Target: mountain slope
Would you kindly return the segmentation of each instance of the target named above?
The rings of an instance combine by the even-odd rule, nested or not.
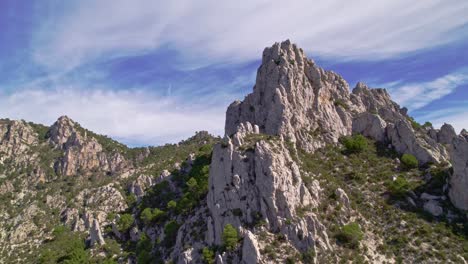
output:
[[[377,263],[465,263],[468,258],[467,191],[468,132],[464,131],[458,136],[449,124],[435,130],[430,124],[419,125],[382,89],[373,89],[360,82],[351,92],[345,80],[337,74],[320,68],[295,45],[286,41],[265,49],[253,91],[244,100],[232,103],[226,111],[225,138],[214,138],[203,131],[176,145],[132,149],[83,128],[68,117],[61,117],[51,128],[22,121],[0,120],[0,195],[3,201],[0,205],[0,261],[8,263],[53,263],[67,260],[81,263]]]

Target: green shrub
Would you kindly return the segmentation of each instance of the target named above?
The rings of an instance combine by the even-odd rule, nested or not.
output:
[[[177,233],[179,228],[179,224],[175,221],[174,220],[167,223],[164,228],[164,233],[165,237],[164,239],[164,243],[166,247],[171,247],[175,244],[177,236]]]
[[[403,177],[402,176],[398,176],[396,179],[396,180],[389,182],[388,187],[393,196],[398,197],[404,197],[409,190],[410,188],[409,182]]]
[[[409,154],[405,154],[401,157],[401,161],[404,166],[409,169],[413,168],[417,168],[419,165],[418,161],[414,155]]]
[[[409,117],[409,120],[413,128],[414,129],[416,130],[421,128],[422,127],[421,124],[420,124],[411,117]]]
[[[363,233],[360,228],[360,226],[355,222],[353,222],[343,226],[336,235],[336,238],[342,243],[348,247],[352,248],[356,248],[359,246],[359,242],[363,239]]]
[[[167,203],[167,207],[169,210],[173,210],[177,208],[177,202],[173,200],[172,200]]]
[[[334,105],[337,106],[339,106],[347,110],[349,109],[349,107],[344,100],[340,99],[338,99],[334,101]]]
[[[152,249],[152,245],[151,241],[145,233],[143,233],[138,242],[136,247],[137,263],[142,264],[147,264],[154,263],[154,259],[151,253]]]
[[[135,195],[131,193],[132,194],[128,194],[126,197],[126,202],[129,207],[131,207],[136,203],[137,199]]]
[[[367,149],[368,148],[368,144],[367,139],[363,136],[358,134],[351,137],[346,137],[343,139],[343,143],[345,147],[347,152],[352,153],[358,153],[363,151]]]
[[[209,264],[214,264],[215,262],[215,256],[214,251],[207,247],[205,247],[204,249],[203,247],[202,255],[204,263]]]
[[[301,258],[302,262],[306,264],[313,263],[314,263],[314,261],[316,254],[313,248],[311,248],[301,254]]]
[[[119,219],[117,223],[117,224],[119,231],[124,232],[125,232],[131,227],[134,222],[134,219],[132,215],[130,214],[123,214]]]
[[[430,122],[428,121],[424,123],[423,126],[424,127],[433,127],[433,124]]]
[[[223,242],[223,246],[229,251],[233,250],[237,245],[239,239],[237,230],[230,224],[228,224],[224,226],[222,237]]]
[[[38,261],[40,263],[68,263],[72,264],[85,263],[89,263],[89,252],[85,248],[84,238],[78,233],[73,232],[64,226],[60,226],[55,228],[53,232],[53,240],[44,244],[41,249]]]
[[[140,217],[142,221],[146,224],[148,224],[152,222],[159,222],[164,219],[165,213],[165,212],[157,208],[153,209],[149,208],[145,208],[141,213]]]

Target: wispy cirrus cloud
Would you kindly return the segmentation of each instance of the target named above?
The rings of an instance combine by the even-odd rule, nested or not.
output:
[[[174,143],[193,135],[196,131],[207,130],[214,134],[221,135],[223,131],[224,117],[224,104],[207,104],[202,102],[186,104],[183,98],[172,96],[164,96],[153,94],[146,90],[129,90],[117,91],[96,88],[91,90],[67,87],[58,89],[26,89],[8,94],[0,93],[0,114],[15,119],[33,120],[45,124],[52,124],[60,115],[67,115],[84,126],[98,133],[107,135],[131,145],[157,145],[170,142]]]
[[[401,79],[408,81],[398,70],[395,77],[390,75],[395,66],[374,71],[381,62],[426,52],[466,41],[468,34],[468,2],[455,0],[440,1],[434,0],[408,2],[404,0],[312,1],[301,0],[290,2],[259,0],[237,2],[206,0],[195,1],[109,0],[56,1],[45,0],[39,4],[29,6],[17,1],[10,1],[5,8],[0,9],[0,48],[0,112],[3,117],[20,118],[49,124],[61,115],[66,114],[99,133],[107,134],[132,144],[158,144],[167,141],[174,142],[192,134],[196,130],[204,129],[222,135],[225,108],[232,100],[239,99],[251,89],[255,79],[255,69],[264,47],[288,38],[305,49],[309,56],[332,62],[345,61],[350,64],[347,77],[352,76],[366,61],[368,67],[362,70],[364,78],[373,77],[378,81],[383,75],[385,82],[396,79],[391,85],[394,97],[402,104],[418,109],[454,91],[457,85],[465,82],[464,72],[456,72],[421,84],[417,78],[407,85]],[[407,61],[417,70],[428,61],[424,59]],[[3,14],[2,10],[13,14],[14,20]],[[457,64],[447,71],[462,67]],[[418,76],[425,75],[427,71],[420,71]],[[429,73],[442,75],[436,70]]]
[[[371,59],[387,58],[452,42],[468,35],[463,28],[468,22],[468,2],[454,0],[440,1],[436,0],[414,1],[410,4],[404,0],[380,1],[363,0],[357,1],[305,1],[281,2],[264,0],[246,1],[242,3],[210,0],[195,1],[185,0],[173,2],[144,0],[134,1],[112,0],[94,1],[86,0],[72,3],[57,16],[51,16],[42,23],[43,28],[36,36],[34,53],[36,61],[53,69],[64,69],[76,67],[98,58],[146,53],[165,45],[177,50],[187,58],[193,58],[192,62],[205,63],[212,61],[235,62],[257,59],[262,49],[274,42],[289,38],[298,43],[313,55],[342,58]]]
[[[397,81],[380,85],[380,86],[388,88],[391,94],[393,99],[401,105],[408,107],[411,110],[416,110],[428,105],[429,104],[434,101],[442,98],[452,93],[460,86],[468,83],[468,69],[463,69],[432,80],[423,82],[413,83],[406,83],[402,81]]]

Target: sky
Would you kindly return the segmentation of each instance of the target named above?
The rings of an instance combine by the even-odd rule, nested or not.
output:
[[[168,1],[142,0],[127,1],[119,0],[34,0],[28,1],[0,0],[0,118],[21,119],[51,125],[59,116],[67,115],[88,129],[110,136],[130,146],[158,145],[177,142],[192,135],[197,131],[206,130],[216,135],[223,135],[226,108],[232,101],[244,98],[252,89],[263,49],[277,42],[289,39],[304,49],[307,55],[324,68],[342,74],[352,89],[359,80],[373,87],[386,88],[397,103],[408,108],[410,114],[420,122],[430,121],[438,128],[445,122],[453,124],[457,131],[468,127],[468,6],[467,0],[428,0],[422,1],[388,0],[269,1],[265,0],[233,1],[182,0]]]

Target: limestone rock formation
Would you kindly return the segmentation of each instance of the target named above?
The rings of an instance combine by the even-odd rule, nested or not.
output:
[[[104,150],[102,146],[95,137],[88,136],[86,131],[83,129],[80,130],[80,126],[72,120],[66,116],[62,116],[52,125],[48,134],[50,142],[55,145],[58,149],[64,151],[64,156],[57,165],[58,169],[62,175],[69,176],[83,174],[89,174],[94,171],[102,171],[110,174],[114,174],[120,172],[129,167],[128,163],[122,155],[118,152],[109,153]]]
[[[23,159],[28,157],[28,155],[23,155],[29,150],[32,145],[38,144],[38,135],[26,122],[22,121],[0,121],[0,152],[4,154],[0,158],[0,159],[4,159],[8,157],[14,157],[17,162]]]
[[[418,127],[408,115],[406,109],[393,102],[385,89],[372,89],[359,82],[351,93],[348,84],[337,74],[321,69],[311,60],[306,58],[303,51],[295,45],[286,41],[265,49],[253,91],[242,101],[232,102],[226,113],[225,136],[223,143],[216,145],[213,152],[207,201],[210,214],[207,223],[206,242],[221,245],[223,227],[228,224],[234,225],[244,239],[244,250],[252,252],[256,232],[252,227],[259,221],[264,221],[267,232],[283,234],[299,252],[312,248],[317,253],[331,248],[325,228],[313,211],[320,202],[320,186],[316,183],[307,185],[303,183],[299,166],[294,158],[296,147],[310,153],[326,145],[337,143],[340,137],[358,133],[385,143],[401,154],[409,153],[415,156],[421,164],[446,162],[450,160],[449,151],[445,145],[451,143],[455,133],[448,127],[443,127],[440,132]],[[336,195],[348,216],[351,210],[349,199],[343,189],[336,189]],[[428,200],[423,208],[435,216],[443,215],[443,210],[435,200]],[[466,159],[461,158],[456,171],[461,175],[466,175]],[[245,256],[253,263],[262,262],[261,254],[252,253]],[[464,194],[452,187],[451,193],[462,201]],[[217,260],[222,262],[225,257],[218,255]],[[456,151],[467,153],[459,146]]]
[[[225,142],[215,146],[210,173],[210,189],[207,200],[213,221],[212,225],[213,235],[214,244],[221,244],[223,228],[230,223],[243,233],[245,228],[250,225],[254,225],[259,221],[265,221],[270,232],[281,232],[299,249],[304,250],[317,247],[324,249],[330,248],[327,235],[324,228],[314,213],[308,212],[301,220],[297,216],[297,210],[316,207],[318,202],[315,197],[319,197],[319,193],[312,196],[309,190],[302,181],[299,168],[290,155],[284,143],[278,139],[266,139],[256,142],[252,146],[252,137],[262,137],[262,134],[256,134],[253,128],[248,122],[240,125],[237,133],[233,136],[233,140],[227,138]]]
[[[102,245],[106,244],[105,243],[105,241],[102,235],[98,220],[96,219],[94,219],[90,231],[90,245],[93,246],[97,244]]]
[[[141,198],[145,194],[145,190],[155,184],[154,180],[150,177],[146,175],[140,175],[136,180],[132,182],[128,188],[129,193],[130,193],[134,194],[137,198]]]
[[[365,136],[373,138],[378,141],[386,141],[386,131],[385,129],[387,124],[379,115],[368,112],[364,112],[358,116],[353,120],[352,127],[352,132],[359,133]]]
[[[260,250],[258,242],[254,234],[249,231],[247,231],[244,240],[242,250],[242,259],[243,263],[247,264],[254,263],[259,263],[260,257]]]
[[[351,111],[364,111],[362,104],[348,104],[352,101],[359,102],[355,95],[350,94],[348,84],[336,73],[319,68],[314,62],[306,57],[302,49],[288,41],[277,43],[263,52],[262,64],[258,70],[257,77],[253,92],[246,97],[243,102],[237,101],[231,104],[227,110],[225,131],[228,136],[234,135],[238,126],[242,123],[248,122],[259,126],[261,133],[272,135],[282,135],[289,140],[300,144],[302,148],[312,151],[329,143],[337,142],[339,137],[351,133],[352,120]]]
[[[455,206],[459,208],[464,210],[468,210],[468,138],[463,136],[462,134],[452,140],[451,162],[453,167],[453,174],[450,179],[450,184],[449,195],[451,200]]]

